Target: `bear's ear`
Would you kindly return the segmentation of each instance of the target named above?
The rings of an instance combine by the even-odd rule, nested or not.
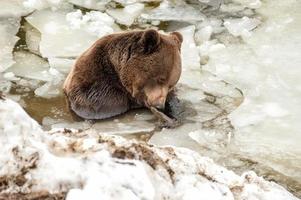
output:
[[[154,51],[158,46],[160,42],[160,36],[158,32],[155,30],[151,29],[146,31],[145,31],[142,36],[141,41],[142,44],[146,53],[150,53]]]
[[[175,36],[175,37],[179,44],[181,47],[181,45],[183,41],[183,37],[181,33],[177,32],[172,32],[171,35]]]

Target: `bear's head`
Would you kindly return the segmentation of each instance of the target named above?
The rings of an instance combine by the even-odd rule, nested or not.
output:
[[[151,108],[151,106],[163,109],[168,94],[174,87],[180,78],[181,72],[181,44],[183,39],[181,34],[177,32],[173,32],[168,35],[163,34],[151,29],[150,30],[142,31],[139,36],[138,40],[131,46],[127,61],[120,73],[120,80],[126,89],[137,102]]]

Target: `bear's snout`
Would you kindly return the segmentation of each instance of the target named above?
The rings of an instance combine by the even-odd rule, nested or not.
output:
[[[155,107],[163,110],[165,107],[165,103],[168,92],[168,88],[166,87],[154,87],[156,88],[146,89],[145,91],[146,101],[145,103],[147,107]]]

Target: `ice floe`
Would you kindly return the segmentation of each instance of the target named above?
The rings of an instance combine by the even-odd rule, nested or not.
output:
[[[43,57],[75,57],[79,55],[89,47],[94,42],[100,37],[113,32],[115,30],[111,27],[114,25],[114,21],[111,17],[106,14],[99,11],[92,11],[83,15],[80,10],[75,11],[69,10],[61,10],[57,11],[48,10],[44,10],[40,11],[36,11],[25,19],[41,32],[40,51]]]
[[[18,18],[0,18],[0,36],[1,34],[0,43],[1,48],[0,51],[0,72],[4,71],[11,66],[14,62],[12,52],[15,45],[15,43],[20,39],[16,36],[15,36],[18,31],[20,24],[20,19]]]
[[[129,26],[133,24],[135,19],[141,14],[144,8],[144,4],[140,3],[134,3],[136,4],[131,4],[119,9],[107,9],[106,12],[116,20],[116,22],[124,25]]]

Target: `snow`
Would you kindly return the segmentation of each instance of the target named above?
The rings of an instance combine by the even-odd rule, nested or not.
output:
[[[79,132],[75,130],[63,130],[43,132],[37,123],[28,116],[19,105],[8,99],[0,100],[0,111],[5,114],[0,115],[0,135],[3,148],[0,149],[0,163],[2,167],[0,171],[0,176],[24,176],[25,183],[18,186],[14,180],[8,179],[9,185],[3,192],[11,192],[26,191],[27,193],[45,191],[52,193],[67,192],[66,200],[76,200],[85,198],[94,199],[142,199],[193,199],[198,196],[203,196],[214,199],[252,199],[256,197],[265,200],[271,199],[282,200],[298,200],[276,183],[266,181],[258,176],[253,172],[248,172],[240,176],[214,163],[211,159],[201,156],[195,152],[183,148],[150,146],[144,143],[128,140],[115,136],[107,136],[91,131]]]
[[[119,23],[128,26],[132,25],[137,17],[141,14],[144,8],[144,4],[140,3],[134,3],[136,4],[131,4],[124,7],[125,8],[117,9],[108,9],[106,12],[116,20],[118,24]]]

